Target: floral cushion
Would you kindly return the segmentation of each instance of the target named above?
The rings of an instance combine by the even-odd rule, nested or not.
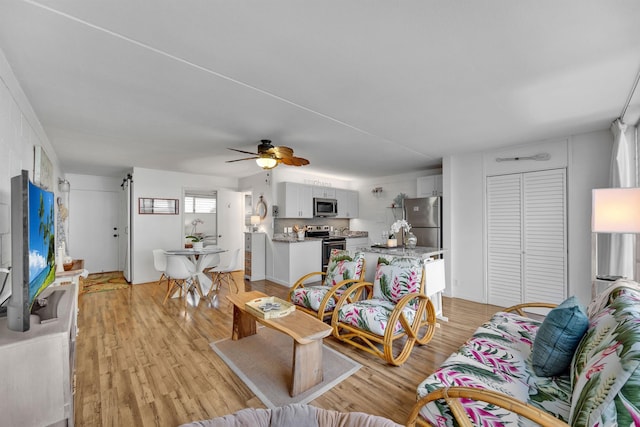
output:
[[[291,295],[291,301],[293,304],[313,310],[317,312],[319,310],[320,304],[325,296],[331,289],[331,287],[318,285],[320,286],[306,286],[303,288],[298,288],[293,291]],[[328,303],[326,309],[331,311],[335,306],[335,302],[332,298]]]
[[[592,317],[589,329],[577,349],[572,364],[573,395],[570,421],[573,426],[594,426],[617,425],[621,426],[640,425],[640,287],[632,284],[626,284],[620,287],[611,288],[606,297],[609,303]]]
[[[332,287],[344,280],[361,277],[364,266],[365,257],[363,252],[357,252],[352,256],[346,251],[334,249],[331,255],[323,285],[309,286],[294,289],[291,294],[291,302],[296,305],[310,309],[317,312],[323,299]],[[335,306],[335,301],[333,298],[328,301],[325,311],[331,311]],[[338,290],[335,295],[339,297],[343,292],[343,290]],[[349,283],[345,288],[350,287]]]
[[[331,254],[327,269],[326,275],[323,284],[324,286],[331,287],[342,281],[349,279],[360,278],[364,267],[365,257],[364,252],[356,252],[352,257],[348,250],[340,250],[334,249]]]
[[[422,279],[423,265],[421,260],[416,258],[403,257],[399,257],[389,260],[381,256],[378,260],[374,282],[373,298],[378,299],[382,299],[396,303],[404,296],[409,293],[418,293],[420,289]]]
[[[495,313],[490,321],[478,328],[471,339],[445,361],[436,372],[423,381],[418,387],[418,398],[440,388],[450,386],[464,386],[491,390],[503,393],[538,407],[564,420],[568,419],[571,389],[569,377],[538,377],[532,374],[531,351],[536,334],[541,322],[512,313]],[[527,423],[512,412],[479,401],[463,400],[463,406],[475,425],[492,426],[515,425],[526,425]],[[449,409],[443,401],[432,402],[422,409],[422,415],[434,425],[455,425]]]
[[[339,321],[343,323],[358,327],[360,329],[368,331],[383,337],[388,324],[388,320],[396,305],[386,300],[371,299],[343,305],[339,311]],[[408,306],[402,310],[408,322],[412,322],[415,316],[415,310]],[[404,330],[399,320],[394,327],[394,333],[404,332]]]

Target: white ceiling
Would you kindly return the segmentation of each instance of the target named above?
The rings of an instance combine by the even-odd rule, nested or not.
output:
[[[131,166],[240,177],[259,172],[254,162],[224,163],[244,156],[226,149],[230,147],[253,151],[261,138],[292,147],[296,154],[311,161],[305,172],[355,178],[415,171],[439,165],[443,156],[565,136],[606,128],[621,112],[640,67],[640,3],[636,0],[486,1],[397,0],[253,1],[187,0],[173,1],[0,0],[0,45],[54,147],[66,173],[119,176]],[[640,96],[636,94],[629,112],[640,111]]]

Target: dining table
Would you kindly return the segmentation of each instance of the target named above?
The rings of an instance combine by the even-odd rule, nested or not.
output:
[[[195,268],[195,273],[193,274],[197,277],[196,288],[203,299],[206,294],[203,289],[203,287],[207,289],[207,293],[212,286],[212,281],[203,270],[208,267],[213,258],[217,255],[228,251],[217,247],[205,247],[201,249],[187,248],[165,250],[166,255],[181,256],[185,256],[192,262]]]

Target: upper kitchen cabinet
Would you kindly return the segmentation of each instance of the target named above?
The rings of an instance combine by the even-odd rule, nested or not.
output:
[[[313,190],[312,190],[314,199],[315,198],[322,198],[335,199],[336,197],[336,191],[338,191],[334,188],[330,187],[312,186]]]
[[[285,218],[313,218],[313,200],[312,187],[308,185],[288,182],[284,182],[279,184],[280,185],[278,198],[278,203],[280,207],[280,217]]]
[[[357,218],[359,214],[359,194],[357,191],[340,189],[335,189],[335,193],[337,202],[337,207],[338,209],[336,218]]]
[[[442,175],[431,175],[417,178],[417,197],[421,197],[442,196],[443,194]]]

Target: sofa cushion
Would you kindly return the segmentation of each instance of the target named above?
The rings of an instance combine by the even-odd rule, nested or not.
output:
[[[590,327],[577,349],[572,364],[573,394],[571,404],[570,424],[577,427],[615,425],[623,426],[638,425],[640,419],[640,320],[640,286],[628,283],[618,287],[612,287],[602,299],[610,302],[590,318]]]
[[[538,331],[533,344],[532,357],[532,364],[535,374],[539,376],[556,376],[565,373],[569,368],[577,346],[587,330],[589,323],[585,312],[575,296],[572,296],[548,313]]]

